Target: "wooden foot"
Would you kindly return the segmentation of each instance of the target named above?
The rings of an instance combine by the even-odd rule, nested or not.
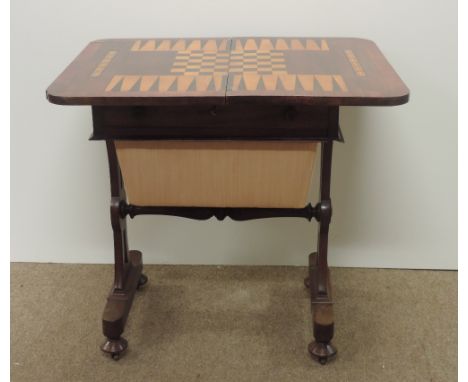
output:
[[[122,337],[117,338],[119,339],[107,339],[101,346],[101,350],[105,353],[110,355],[112,359],[117,360],[121,359],[120,358],[122,353],[126,350],[128,346],[128,342]]]
[[[326,269],[328,282],[327,294],[323,296],[318,293],[317,288],[317,275],[319,271],[317,265],[317,253],[312,253],[309,257],[309,276],[304,281],[306,287],[310,289],[311,297],[311,305],[313,313],[313,331],[315,340],[308,345],[308,350],[312,357],[323,365],[336,356],[337,352],[336,348],[331,343],[334,332],[334,328],[333,305],[331,299],[331,292],[330,277]]]
[[[334,357],[337,352],[336,348],[331,343],[334,333],[333,310],[333,305],[330,303],[317,303],[313,304],[313,329],[315,341],[311,342],[308,347],[309,352],[313,358],[322,364],[326,364],[328,360]]]
[[[128,345],[126,340],[120,336],[123,332],[128,315],[131,308],[134,296],[138,286],[141,281],[147,282],[146,276],[142,277],[142,254],[138,251],[129,251],[128,256],[128,263],[126,263],[126,275],[123,289],[119,289],[113,288],[108,297],[103,316],[103,333],[107,340],[101,348],[105,353],[108,353],[118,358],[122,352]]]
[[[332,358],[336,356],[337,352],[336,348],[331,343],[331,339],[333,338],[334,330],[333,313],[332,304],[324,304],[320,303],[318,304],[313,304],[313,320],[315,341],[311,342],[308,347],[308,350],[312,357],[323,365],[327,363]]]

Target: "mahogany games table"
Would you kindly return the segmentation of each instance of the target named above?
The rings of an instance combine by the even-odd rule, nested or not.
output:
[[[332,214],[330,185],[333,141],[342,141],[339,120],[339,106],[388,106],[405,104],[410,92],[372,41],[353,38],[197,38],[157,39],[111,39],[91,42],[46,91],[49,102],[62,105],[88,105],[92,106],[93,126],[92,140],[106,140],[111,190],[110,214],[114,240],[115,262],[114,282],[103,315],[103,332],[107,339],[101,349],[117,360],[127,347],[127,341],[121,336],[137,289],[148,281],[142,270],[142,253],[128,249],[126,218],[142,214],[170,215],[202,220],[209,218],[243,220],[278,217],[315,218],[319,223],[317,251],[309,255],[309,276],[304,280],[311,293],[314,341],[307,347],[312,356],[323,364],[337,352],[331,343],[334,329],[331,288],[327,259],[329,225]],[[306,201],[318,145],[320,147],[320,199],[314,207]]]

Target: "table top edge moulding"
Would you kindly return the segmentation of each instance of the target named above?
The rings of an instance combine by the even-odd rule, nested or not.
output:
[[[327,106],[390,106],[403,104],[409,101],[409,90],[373,42],[362,38],[256,37],[235,37],[231,38],[176,38],[104,39],[91,42],[47,89],[46,94],[49,102],[61,105],[124,106],[193,105],[217,105],[235,103],[260,103]]]

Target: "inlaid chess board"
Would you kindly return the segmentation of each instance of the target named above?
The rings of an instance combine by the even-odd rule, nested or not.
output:
[[[330,105],[388,105],[405,103],[408,97],[408,90],[373,42],[368,40],[348,38],[182,38],[178,39],[127,39],[101,40],[90,43],[84,50],[47,90],[49,101],[60,104],[117,105],[154,105],[161,104],[250,102],[262,97],[262,101],[287,102],[293,97],[295,103]]]

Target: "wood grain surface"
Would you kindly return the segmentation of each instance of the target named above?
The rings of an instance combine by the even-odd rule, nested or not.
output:
[[[352,38],[259,38],[226,38],[136,39],[111,39],[91,42],[52,84],[47,90],[47,98],[53,103],[75,105],[176,105],[192,103],[219,104],[239,102],[263,102],[322,105],[397,105],[408,101],[409,91],[374,43],[368,40]]]
[[[317,142],[257,141],[115,141],[116,149],[129,203],[142,206],[252,207],[301,208],[307,204],[307,196],[315,159],[317,146]]]

